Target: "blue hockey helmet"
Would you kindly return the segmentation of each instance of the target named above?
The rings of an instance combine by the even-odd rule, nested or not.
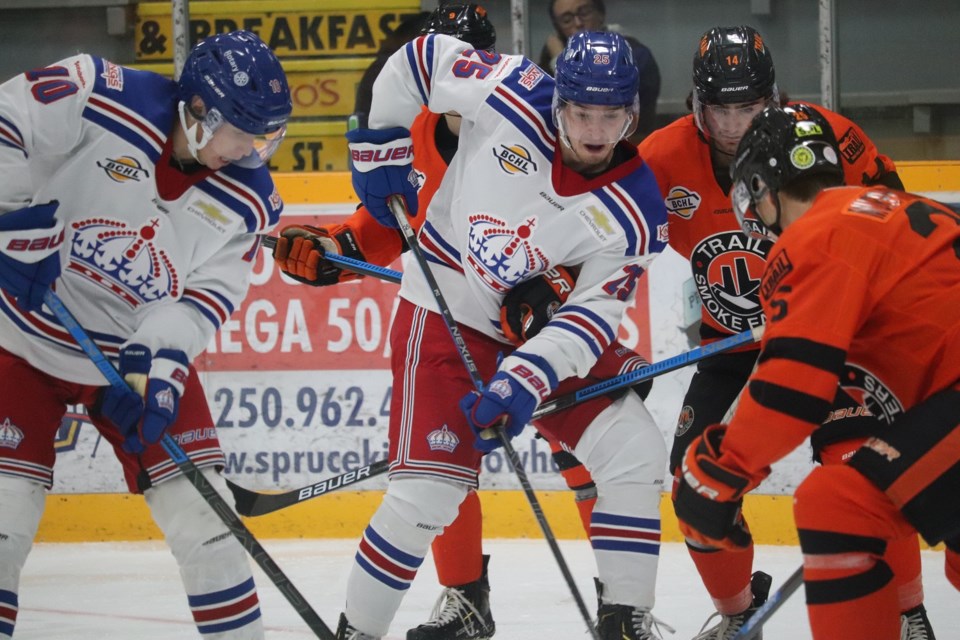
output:
[[[611,130],[607,142],[615,142],[632,134],[637,125],[639,109],[639,72],[635,64],[631,47],[621,35],[613,32],[582,32],[572,35],[557,61],[556,78],[552,112],[553,120],[564,143],[569,147],[568,129],[560,112],[569,105],[580,105],[625,108],[626,116],[615,130]]]
[[[571,36],[564,50],[557,60],[555,95],[561,100],[583,104],[597,105],[630,106],[638,100],[639,74],[635,64],[631,47],[621,35],[613,32],[581,32]]]
[[[287,123],[292,111],[291,95],[285,74],[277,57],[257,35],[248,31],[236,31],[213,36],[198,43],[189,54],[179,80],[179,96],[182,102],[181,111],[185,108],[201,122],[205,133],[196,149],[201,148],[224,120],[243,132],[257,136],[253,154],[236,163],[245,166],[256,166],[265,162],[274,152],[285,132]],[[205,113],[196,113],[193,104],[194,97],[202,99]]]

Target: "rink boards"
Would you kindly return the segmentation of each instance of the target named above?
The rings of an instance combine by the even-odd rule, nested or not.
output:
[[[301,487],[383,457],[390,392],[386,339],[397,286],[374,281],[332,288],[313,289],[287,281],[261,257],[256,268],[250,296],[198,362],[228,460],[228,475],[240,485],[265,491]],[[61,430],[54,494],[50,495],[38,539],[50,541],[138,540],[159,537],[141,498],[123,494],[118,463],[79,411],[68,416]],[[383,477],[357,485],[365,491],[335,493],[247,522],[255,534],[266,537],[358,537],[382,497]],[[679,327],[683,313],[676,271],[685,264],[678,259],[651,270],[649,287],[631,312],[621,338],[656,362],[690,348]],[[348,173],[310,174],[276,174],[279,189],[289,209],[281,223],[321,224],[344,216],[356,207]],[[808,455],[802,450],[779,466],[757,495],[747,496],[746,508],[755,537],[761,544],[795,544],[790,494],[809,469]],[[485,535],[492,537],[540,537],[540,531],[511,472],[498,454],[485,459],[483,492]],[[516,444],[557,537],[573,538],[584,536],[571,495],[552,466],[546,446],[527,430]],[[906,187],[951,202],[960,201],[960,163],[898,163]],[[690,370],[658,379],[648,404],[668,443]],[[666,495],[662,507],[664,540],[681,540]]]

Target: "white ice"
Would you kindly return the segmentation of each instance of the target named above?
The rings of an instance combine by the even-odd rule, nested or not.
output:
[[[23,572],[16,640],[97,640],[112,639],[161,640],[197,638],[181,589],[175,562],[162,543],[133,543],[37,544]],[[485,552],[491,554],[490,571],[492,611],[497,624],[496,640],[584,640],[586,627],[546,543],[542,540],[486,540]],[[263,545],[330,628],[335,626],[342,605],[346,579],[356,547],[356,540],[263,540]],[[678,630],[676,634],[664,633],[665,638],[689,640],[713,610],[686,552],[680,544],[663,544],[655,615]],[[923,560],[927,609],[940,640],[960,639],[960,596],[943,577],[943,553],[925,550]],[[268,638],[280,640],[315,637],[267,577],[258,570],[256,574]],[[440,590],[429,555],[394,621],[389,639],[404,639],[406,629],[426,620]],[[810,638],[801,589],[773,616],[764,633],[767,640],[801,640]],[[595,611],[594,562],[586,541],[561,541],[560,546],[592,615]],[[796,547],[758,547],[755,566],[773,575],[775,590],[800,564],[800,553]]]

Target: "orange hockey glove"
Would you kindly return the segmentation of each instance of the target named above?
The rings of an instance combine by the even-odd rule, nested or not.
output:
[[[534,336],[544,327],[567,299],[575,284],[575,279],[570,270],[562,266],[557,266],[525,282],[518,284],[507,293],[502,302],[500,311],[501,329],[506,337],[518,347]]]
[[[719,464],[720,448],[727,426],[718,424],[709,427],[688,448],[674,482],[673,500],[681,531],[687,539],[703,545],[734,550],[748,547],[752,539],[747,524],[742,515],[743,494],[752,488],[750,479],[743,474]]]
[[[367,262],[352,231],[344,225],[327,225],[320,227],[304,225],[289,225],[282,230],[273,253],[274,260],[283,273],[297,281],[315,286],[327,286],[347,281],[359,279],[364,276],[342,269],[325,258],[327,252]]]

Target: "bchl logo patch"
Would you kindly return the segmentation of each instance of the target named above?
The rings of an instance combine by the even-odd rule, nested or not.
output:
[[[521,145],[502,145],[492,150],[494,155],[497,159],[500,167],[503,171],[509,175],[515,175],[519,174],[526,175],[537,171],[537,164],[532,160],[531,155],[528,149]]]
[[[114,181],[120,183],[131,181],[140,182],[141,178],[149,178],[150,174],[136,159],[129,156],[122,156],[113,160],[109,158],[104,161],[98,161],[97,166],[104,170],[107,176]]]
[[[466,261],[483,283],[496,292],[504,294],[529,273],[545,271],[549,267],[549,263],[543,251],[531,241],[539,221],[536,216],[529,217],[516,227],[510,225],[500,218],[489,214],[473,214],[468,219],[470,225]]]
[[[694,248],[690,260],[695,284],[703,306],[717,324],[735,334],[762,325],[764,321],[759,296],[761,280],[766,264],[766,257],[771,244],[768,240],[752,238],[740,232],[730,231],[708,236]]]
[[[701,202],[701,196],[696,192],[679,185],[672,187],[664,201],[667,211],[684,219],[690,219],[697,210]]]

